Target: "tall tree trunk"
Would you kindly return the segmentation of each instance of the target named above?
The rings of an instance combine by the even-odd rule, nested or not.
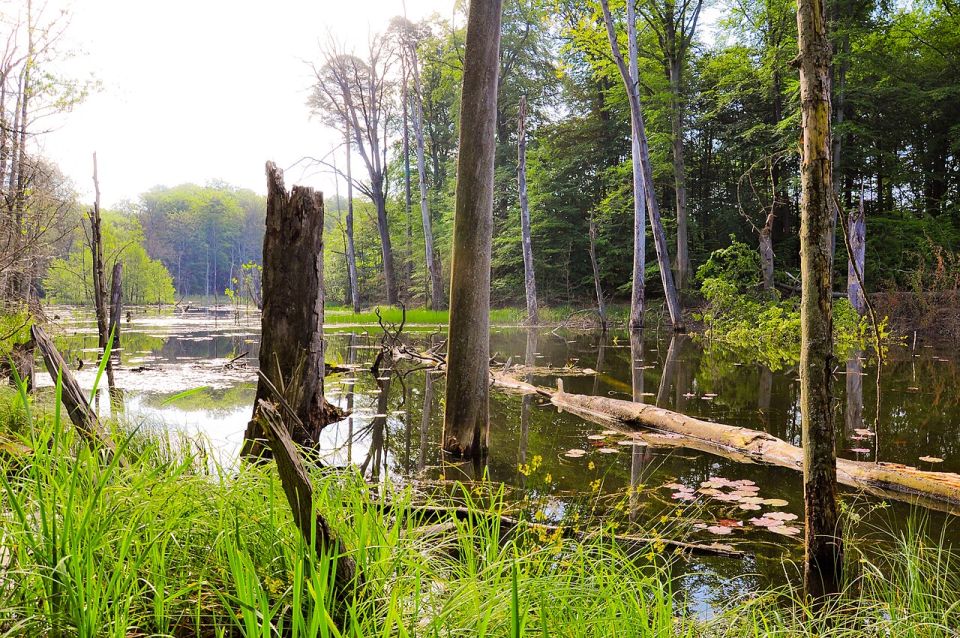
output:
[[[767,216],[764,225],[760,230],[759,235],[759,252],[761,264],[762,282],[763,291],[770,292],[774,291],[774,253],[772,243],[773,224],[775,217],[772,211]]]
[[[360,313],[360,300],[354,239],[353,190],[351,159],[351,139],[349,129],[350,123],[348,118],[346,124],[347,129],[346,136],[346,171],[347,193],[347,213],[345,222],[346,230],[346,250],[348,266],[348,275],[352,305],[354,313]]]
[[[848,260],[847,287],[849,302],[861,316],[866,312],[865,293],[861,288],[857,275],[864,276],[865,258],[865,210],[863,194],[861,192],[858,208],[850,213],[847,221],[849,238],[851,250]]]
[[[489,444],[489,326],[493,191],[501,12],[502,0],[471,0],[468,18],[461,102],[460,153],[457,168],[449,324],[449,341],[443,442],[445,451],[467,457],[480,458]]]
[[[536,286],[532,249],[530,219],[526,177],[526,132],[525,128],[526,108],[526,96],[521,96],[519,108],[518,129],[518,183],[520,210],[521,232],[521,239],[524,267],[524,276],[527,313],[527,324],[532,325],[538,325],[539,321]]]
[[[412,288],[413,278],[412,229],[412,190],[409,139],[409,109],[410,103],[408,73],[404,56],[401,56],[402,70],[402,89],[401,93],[403,122],[402,149],[404,161],[404,183],[406,231],[406,264],[405,271],[406,283],[409,295]]]
[[[416,50],[412,44],[410,50],[411,71],[413,76],[414,86],[414,99],[413,118],[414,132],[416,139],[417,164],[420,196],[420,203],[423,226],[426,264],[431,286],[431,309],[438,310],[445,307],[442,281],[435,253],[431,219],[428,202],[427,182],[425,156],[425,148],[420,78]]]
[[[398,296],[392,247],[386,209],[386,201],[382,194],[382,188],[378,185],[374,187],[374,202],[377,213],[377,226],[381,245],[384,277],[386,289],[387,305],[397,305]]]
[[[830,138],[831,98],[830,75],[831,49],[827,33],[823,0],[797,0],[801,111],[803,135],[801,177],[801,266],[802,286],[801,309],[801,416],[804,453],[805,546],[804,581],[806,594],[816,600],[839,592],[842,563],[842,542],[838,523],[835,437],[831,382],[833,368],[832,273],[831,245],[834,232],[834,212]]]
[[[241,456],[261,457],[267,452],[259,408],[261,401],[286,403],[294,414],[285,414],[284,421],[292,428],[291,437],[300,445],[309,446],[315,444],[321,428],[339,417],[335,408],[326,403],[323,396],[324,351],[323,344],[324,293],[323,288],[323,234],[324,212],[322,195],[311,188],[296,186],[288,194],[283,183],[283,174],[271,161],[266,166],[268,192],[267,197],[266,229],[263,248],[263,293],[262,332],[259,358],[261,377],[258,383],[253,417],[247,427]],[[277,395],[283,393],[283,402]]]
[[[631,73],[624,61],[617,42],[617,38],[608,0],[600,0],[612,53],[626,88],[630,105],[634,155],[634,188],[635,200],[638,193],[637,174],[637,156],[639,156],[639,167],[642,173],[642,186],[646,199],[647,211],[653,234],[657,256],[666,302],[674,331],[684,331],[682,311],[673,278],[668,248],[655,193],[647,139],[639,96],[637,76]],[[632,47],[636,47],[636,20],[633,2],[628,2],[628,38]],[[635,201],[634,300],[637,296],[636,288],[643,284],[637,281],[637,224],[636,215],[637,205]],[[642,314],[639,323],[632,303],[631,318],[631,329],[642,325]],[[631,66],[635,66],[631,59]]]
[[[630,95],[631,126],[632,191],[634,208],[633,231],[633,264],[629,329],[633,331],[642,329],[644,320],[645,302],[645,285],[646,197],[641,156],[642,152],[636,118],[633,113],[633,96],[638,96],[638,60],[635,3],[627,2],[629,77],[627,90]],[[594,270],[599,302],[603,305],[596,268],[596,260],[593,256]],[[601,317],[602,325],[606,330],[606,315],[604,310]]]
[[[604,296],[601,283],[596,250],[596,239],[597,235],[596,226],[592,215],[589,222],[589,254],[591,263],[597,301],[598,312],[601,328],[604,332],[607,330],[607,316]]]
[[[683,109],[681,91],[682,60],[678,54],[669,63],[669,79],[671,87],[672,111],[672,146],[675,183],[677,227],[677,272],[676,285],[678,290],[684,290],[688,284],[689,274],[691,270],[688,241],[688,221],[684,150],[683,143]]]

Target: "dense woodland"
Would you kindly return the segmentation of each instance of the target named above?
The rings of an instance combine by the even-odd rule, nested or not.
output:
[[[679,4],[652,2],[639,4],[639,75],[655,185],[677,284],[688,293],[700,286],[694,274],[714,250],[729,245],[731,235],[755,247],[770,237],[776,283],[795,288],[798,268],[799,124],[795,5],[787,0],[717,4],[691,0]],[[606,300],[629,300],[631,281],[630,119],[627,96],[610,51],[599,7],[573,2],[507,0],[504,10],[497,112],[492,299],[497,306],[522,304],[524,273],[517,183],[519,110],[525,101],[526,172],[533,261],[541,304],[589,306],[597,301],[590,257],[592,225],[599,286]],[[343,162],[323,161],[321,168],[338,177],[334,193],[327,193],[326,281],[332,298],[351,301],[348,251],[354,254],[358,301],[364,306],[399,300],[430,306],[432,288],[448,286],[465,20],[463,6],[451,21],[437,17],[416,25],[398,17],[363,50],[346,53],[335,41],[320,48],[315,64],[316,84],[303,115],[350,138],[350,181]],[[953,290],[960,274],[955,251],[960,240],[960,66],[960,14],[952,2],[881,3],[838,0],[829,4],[833,59],[834,176],[842,208],[853,211],[863,196],[867,229],[866,283],[869,290]],[[8,46],[3,75],[0,169],[6,211],[0,255],[6,292],[28,288],[33,295],[74,303],[90,298],[82,288],[85,207],[50,162],[32,152],[47,114],[83,99],[90,87],[43,74],[44,65],[56,56],[60,17],[33,16],[30,65],[23,40]],[[260,262],[265,200],[252,192],[215,183],[154,188],[116,212],[117,235],[125,235],[110,258],[160,260],[172,279],[175,295],[222,295],[227,288],[243,291],[242,266]],[[652,250],[646,268],[647,296],[663,294]],[[130,299],[146,302],[172,298],[142,283]],[[835,263],[841,279],[846,269],[841,249]]]

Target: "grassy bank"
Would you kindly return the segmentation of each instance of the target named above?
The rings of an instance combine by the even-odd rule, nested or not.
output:
[[[474,513],[437,535],[428,534],[414,502],[426,498],[409,488],[389,487],[393,508],[387,516],[373,490],[353,471],[314,471],[318,510],[325,514],[357,562],[367,584],[360,600],[345,610],[331,601],[330,572],[335,556],[316,557],[297,532],[272,464],[234,468],[218,467],[195,441],[154,438],[138,432],[124,437],[120,447],[129,467],[102,464],[57,416],[6,390],[0,398],[3,436],[35,451],[27,457],[14,454],[8,442],[0,458],[0,636],[364,636],[949,636],[960,623],[960,586],[950,553],[926,541],[920,530],[893,540],[881,563],[859,552],[855,541],[847,553],[854,578],[832,611],[813,615],[787,590],[731,599],[730,606],[708,621],[694,617],[670,571],[675,558],[657,547],[623,549],[601,534],[586,542],[568,541],[532,527],[503,543],[495,515],[506,507],[493,486],[448,497],[434,497],[434,504],[465,503]]]
[[[540,325],[545,326],[567,325],[574,327],[599,325],[596,310],[592,308],[577,308],[570,306],[540,307]],[[354,314],[351,308],[339,306],[327,306],[325,310],[325,325],[377,325],[378,319],[374,308],[365,310]],[[406,310],[406,320],[408,325],[439,325],[444,326],[448,324],[449,314],[447,310],[436,311],[424,309],[411,308]],[[502,308],[490,310],[490,324],[496,326],[508,326],[525,325],[527,318],[526,308]],[[625,325],[629,310],[628,306],[619,306],[608,307],[608,320],[614,325],[621,323]],[[381,307],[380,312],[385,322],[399,323],[404,312],[399,308],[391,307]]]

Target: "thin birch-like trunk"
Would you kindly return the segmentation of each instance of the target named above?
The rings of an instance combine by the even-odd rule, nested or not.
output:
[[[526,97],[522,96],[520,102],[518,124],[518,183],[520,211],[522,254],[523,252],[525,292],[527,311],[527,322],[530,326],[539,324],[538,306],[532,249],[530,217],[527,188],[526,173],[526,133],[525,124],[527,104]]]

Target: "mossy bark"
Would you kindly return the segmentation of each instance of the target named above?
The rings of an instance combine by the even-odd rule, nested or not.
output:
[[[806,595],[816,600],[840,592],[842,553],[838,516],[834,418],[831,385],[833,367],[832,273],[834,210],[831,159],[831,48],[827,33],[823,0],[798,0],[797,11],[802,132],[801,197],[801,358],[800,362],[801,416],[804,457],[804,492],[806,517],[804,583]]]

